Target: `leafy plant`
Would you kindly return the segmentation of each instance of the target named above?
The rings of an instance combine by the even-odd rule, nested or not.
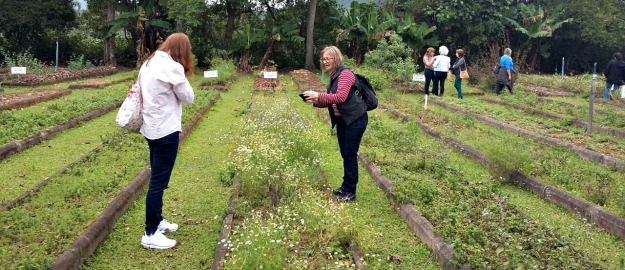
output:
[[[77,70],[86,68],[93,67],[93,65],[90,61],[86,60],[85,59],[84,55],[80,55],[78,56],[72,56],[68,62],[68,69],[73,70]]]
[[[376,49],[369,52],[365,55],[365,64],[371,67],[383,70],[392,74],[395,74],[395,79],[402,81],[408,81],[412,79],[412,74],[417,72],[417,67],[411,57],[412,51],[402,40],[400,36],[396,35],[390,35],[388,42],[384,39],[380,40]]]

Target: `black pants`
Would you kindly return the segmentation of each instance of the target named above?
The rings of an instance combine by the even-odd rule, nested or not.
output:
[[[368,124],[368,115],[365,113],[364,115],[349,125],[348,125],[341,119],[337,119],[337,134],[340,151],[343,161],[344,172],[343,181],[341,188],[345,193],[356,193],[356,188],[358,181],[358,170],[357,155],[361,140]]]
[[[147,235],[151,235],[155,233],[159,224],[163,219],[162,215],[163,197],[164,190],[167,188],[177,155],[179,140],[179,132],[175,132],[160,139],[152,140],[146,139],[148,143],[150,154],[151,176],[148,190],[146,198],[146,214],[145,231]]]
[[[434,75],[434,70],[430,69],[425,69],[424,73],[425,77],[425,87],[424,92],[427,96],[429,93],[429,89],[430,83],[433,79]]]
[[[507,84],[503,84],[497,83],[496,92],[496,93],[498,96],[505,85],[508,89],[510,93],[513,93],[513,91],[509,83]]]
[[[434,74],[433,83],[434,83],[432,91],[435,95],[443,96],[444,92],[445,83],[448,73],[449,72],[445,72],[435,71]]]

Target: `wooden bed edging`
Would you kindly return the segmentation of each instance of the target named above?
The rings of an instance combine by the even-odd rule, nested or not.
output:
[[[121,192],[115,197],[107,207],[87,228],[74,242],[71,246],[55,259],[51,269],[80,269],[85,260],[94,252],[99,245],[108,235],[112,229],[117,219],[126,212],[129,207],[144,190],[149,181],[150,175],[149,165],[147,165],[135,179]],[[181,142],[183,142],[188,133],[210,108],[218,97],[212,100],[193,117],[189,124],[184,127],[180,137]]]
[[[65,130],[76,126],[82,122],[88,121],[105,114],[121,106],[122,102],[112,103],[101,108],[87,113],[83,115],[67,121],[63,123],[41,132],[30,136],[24,139],[5,145],[0,148],[0,160],[3,160],[12,154],[23,150],[50,138]]]
[[[236,205],[235,201],[238,196],[240,184],[240,175],[237,173],[233,178],[234,186],[229,198],[227,209],[227,214],[223,221],[221,233],[219,237],[219,241],[217,245],[213,259],[212,270],[219,270],[223,269],[223,260],[225,256],[227,249],[228,244],[227,239],[229,239],[233,224],[233,220],[234,216],[233,211],[235,209]]]
[[[513,133],[525,136],[545,143],[552,146],[560,146],[571,149],[577,153],[581,157],[587,160],[610,167],[614,170],[625,170],[625,161],[621,159],[613,157],[577,146],[571,143],[561,141],[561,140],[542,135],[535,132],[526,130],[486,116],[468,111],[436,100],[432,100],[431,103],[442,107],[451,111],[459,112],[470,115],[476,119],[491,126],[505,129]]]
[[[71,94],[73,92],[70,90],[63,90],[61,91],[46,95],[37,97],[32,97],[27,99],[19,100],[19,101],[4,105],[0,105],[0,111],[4,110],[8,110],[26,107],[31,105],[49,100],[54,99],[67,95]]]
[[[505,178],[518,185],[524,187],[532,192],[557,205],[573,212],[592,221],[596,224],[610,233],[619,237],[625,240],[625,220],[610,213],[593,204],[580,199],[556,187],[545,184],[537,180],[527,176],[518,170],[511,170]],[[484,166],[487,167],[491,164],[487,157],[476,149],[462,143],[446,136],[441,133],[418,121],[414,122],[427,134],[443,141]],[[389,111],[395,116],[400,118],[406,122],[410,121],[408,116],[392,110],[386,106],[382,105],[380,106]]]

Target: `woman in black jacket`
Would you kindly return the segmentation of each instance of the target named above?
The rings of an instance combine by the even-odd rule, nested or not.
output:
[[[339,49],[334,46],[325,47],[321,52],[321,67],[326,71],[330,71],[330,80],[329,80],[326,93],[319,93],[315,91],[306,91],[303,93],[306,98],[306,102],[311,103],[316,107],[326,107],[328,108],[333,128],[336,124],[338,142],[343,162],[344,173],[342,185],[332,192],[338,196],[341,201],[349,202],[356,199],[356,186],[358,182],[358,170],[357,155],[361,140],[368,124],[368,117],[365,104],[361,97],[356,93],[356,77],[354,73],[343,66],[343,57]]]

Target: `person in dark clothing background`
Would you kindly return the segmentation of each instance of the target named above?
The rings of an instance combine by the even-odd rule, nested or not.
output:
[[[358,165],[357,155],[361,141],[368,124],[368,117],[364,100],[357,93],[356,78],[354,73],[343,66],[343,55],[337,47],[333,46],[329,46],[324,48],[321,52],[321,68],[331,73],[326,93],[320,93],[310,90],[303,93],[306,98],[306,102],[311,103],[316,107],[326,107],[328,108],[333,128],[336,124],[337,130],[337,137],[341,155],[343,159],[343,166],[344,172],[342,185],[332,192],[339,197],[339,201],[349,202],[356,199],[356,188],[358,181]]]
[[[610,89],[617,89],[624,84],[625,74],[625,61],[622,60],[622,54],[618,52],[613,54],[613,58],[607,65],[604,71],[604,74],[606,78],[606,85],[604,90],[603,97],[606,100],[610,98]]]

